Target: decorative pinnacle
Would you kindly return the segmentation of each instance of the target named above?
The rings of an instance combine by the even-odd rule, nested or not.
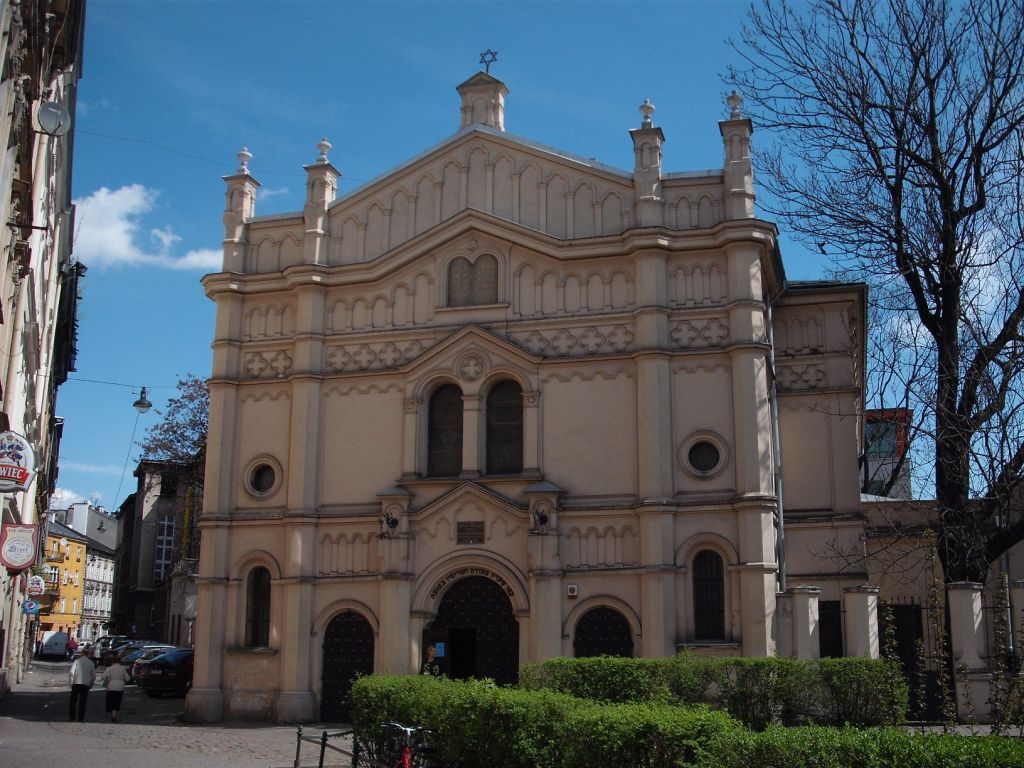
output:
[[[652,116],[655,111],[655,106],[649,101],[651,100],[645,98],[643,104],[638,108],[643,117],[641,125],[642,128],[651,128],[653,125]]]
[[[332,144],[328,141],[326,137],[323,137],[317,145],[317,149],[319,150],[320,154],[317,162],[323,164],[327,163],[328,161],[327,155],[332,148]]]
[[[489,75],[489,66],[497,61],[498,53],[488,48],[486,51],[481,53],[480,58],[480,63],[485,65],[485,70]]]
[[[727,97],[726,101],[730,108],[730,119],[738,119],[742,118],[741,109],[744,101],[743,96],[734,89],[731,94]]]
[[[249,174],[248,163],[253,157],[252,153],[248,151],[247,147],[243,147],[241,151],[236,156],[240,164],[237,173],[247,175]]]

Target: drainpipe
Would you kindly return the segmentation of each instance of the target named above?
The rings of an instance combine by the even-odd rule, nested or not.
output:
[[[778,590],[784,594],[787,588],[784,520],[784,508],[782,478],[781,449],[777,395],[777,383],[775,363],[775,353],[773,327],[773,305],[786,291],[787,285],[784,279],[779,290],[774,296],[770,296],[766,306],[766,335],[769,347],[768,358],[768,370],[770,378],[769,395],[769,403],[772,434],[774,482],[777,499],[776,527],[777,533],[776,551],[778,567]]]

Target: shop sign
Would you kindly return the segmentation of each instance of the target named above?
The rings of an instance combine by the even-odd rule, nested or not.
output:
[[[11,572],[20,572],[32,566],[36,561],[39,550],[39,526],[35,524],[4,523],[0,535],[0,563]]]
[[[0,492],[21,491],[27,490],[35,470],[35,461],[34,452],[28,441],[18,433],[8,431],[0,433]]]
[[[33,600],[27,600],[22,603],[23,614],[38,615],[40,611],[40,603]]]
[[[29,578],[27,586],[27,594],[30,596],[38,596],[45,593],[46,585],[44,578],[38,575],[34,575]]]

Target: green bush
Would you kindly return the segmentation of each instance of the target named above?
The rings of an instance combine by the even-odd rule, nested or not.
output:
[[[824,658],[810,667],[817,678],[818,706],[815,719],[820,723],[832,725],[872,725],[895,724],[903,721],[909,705],[909,691],[901,670],[900,662],[894,659],[838,658]]]
[[[726,713],[703,707],[652,703],[610,704],[584,700],[552,691],[501,688],[488,681],[454,681],[426,676],[386,677],[369,676],[359,679],[352,688],[352,715],[359,742],[378,756],[383,733],[379,723],[390,720],[426,726],[434,730],[435,764],[442,768],[620,768],[672,766],[678,768],[1015,768],[1024,767],[1024,740],[994,736],[921,735],[897,728],[782,727],[770,724],[761,732],[748,731]],[[715,666],[728,672],[732,684],[776,685],[784,664],[771,671],[770,666],[735,660]],[[845,667],[840,674],[833,669],[827,673],[836,682],[849,672]],[[800,671],[817,671],[821,665],[800,663]],[[776,703],[765,708],[784,718]],[[783,690],[777,687],[767,698],[776,700]],[[738,708],[750,708],[750,696]]]
[[[763,732],[746,734],[734,739],[716,755],[720,768],[865,768],[1009,768],[1024,765],[1024,742],[1010,738],[934,734],[922,735],[891,727],[866,729],[851,728],[811,727],[789,728],[771,726]]]
[[[661,702],[677,704],[705,703],[725,710],[751,728],[760,730],[771,724],[875,725],[901,722],[907,708],[909,693],[897,662],[883,659],[846,658],[799,661],[787,658],[702,658],[688,652],[670,659],[639,659],[608,657],[584,658],[554,658],[524,667],[520,677],[520,687],[533,690],[551,690],[601,702]]]
[[[552,690],[595,701],[616,703],[669,701],[673,697],[668,684],[668,668],[663,659],[653,659],[601,656],[581,658],[553,658],[541,663],[528,664],[521,669],[518,687],[535,690]]]
[[[440,680],[422,676],[396,677],[370,677],[358,679],[351,694],[353,724],[361,746],[373,756],[381,755],[384,733],[380,723],[390,720],[423,725],[434,731],[435,762],[448,768],[475,768],[484,764],[492,768],[621,768],[625,766],[692,766],[714,754],[713,746],[729,732],[743,730],[729,715],[704,709],[652,704],[604,705],[549,691],[533,691],[498,687],[488,682]]]

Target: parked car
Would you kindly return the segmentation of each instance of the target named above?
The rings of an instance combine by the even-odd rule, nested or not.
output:
[[[191,686],[192,680],[194,651],[190,648],[172,650],[154,657],[137,665],[135,681],[150,697],[158,697],[165,693],[186,694]]]
[[[134,682],[136,665],[141,662],[150,660],[156,656],[176,649],[175,646],[163,644],[147,646],[140,649],[135,649],[122,655],[119,660],[128,669],[129,679],[129,683]]]
[[[49,631],[44,634],[44,638],[41,644],[39,654],[40,657],[57,657],[66,658],[69,639],[67,632],[57,631]]]
[[[159,641],[151,639],[130,639],[124,638],[117,642],[113,642],[105,649],[101,652],[100,665],[109,665],[114,657],[123,658],[124,655],[147,645],[154,645],[163,644]]]

